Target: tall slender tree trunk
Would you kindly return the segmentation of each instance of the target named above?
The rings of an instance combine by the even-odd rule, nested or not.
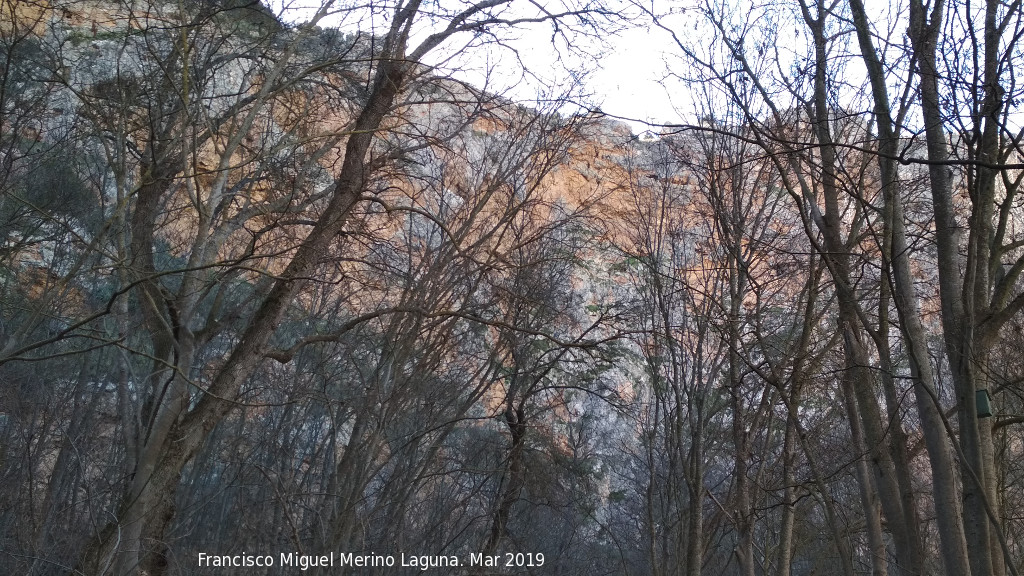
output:
[[[793,542],[796,506],[796,476],[795,472],[796,458],[796,440],[797,428],[793,416],[787,415],[782,457],[783,475],[782,517],[779,526],[778,553],[776,559],[776,576],[790,576],[792,571],[793,549]]]
[[[816,18],[806,3],[802,4],[805,19],[814,40],[815,54],[814,96],[811,114],[821,160],[821,187],[825,209],[823,217],[817,220],[824,240],[825,260],[836,284],[847,374],[855,382],[854,393],[863,426],[864,441],[884,512],[896,550],[896,560],[902,574],[920,574],[924,568],[924,545],[921,537],[919,520],[912,516],[913,511],[904,508],[896,470],[874,388],[867,351],[857,309],[858,304],[850,276],[849,247],[842,239],[837,170],[836,146],[830,132],[826,72],[829,61],[826,51],[828,41],[824,28],[825,11],[822,0],[816,2]]]
[[[947,165],[949,152],[938,85],[937,46],[945,8],[945,1],[937,0],[929,9],[921,0],[911,0],[909,36],[919,64],[920,102],[925,129],[938,261],[939,287],[944,342],[957,396],[960,436],[964,530],[971,573],[975,576],[1001,575],[1005,569],[993,530],[998,531],[997,518],[989,518],[988,509],[996,510],[994,457],[989,420],[978,418],[976,392],[985,388],[986,358],[991,332],[979,329],[979,320],[986,312],[990,287],[989,249],[996,169],[979,166],[971,190],[972,210],[970,215],[966,262],[960,254],[961,234],[956,218],[951,173]],[[983,123],[978,132],[978,160],[992,164],[998,162],[998,117],[1002,96],[998,81],[998,53],[1000,39],[994,25],[999,3],[987,0],[984,25],[985,43],[983,79],[984,93],[979,120]]]
[[[741,270],[743,229],[736,213],[740,207],[732,205],[733,214],[719,216],[729,220],[721,227],[729,254],[727,262],[729,294],[729,316],[727,320],[728,358],[728,380],[732,406],[732,427],[734,450],[734,472],[735,490],[734,499],[735,519],[739,540],[736,552],[742,576],[755,576],[754,539],[754,517],[751,496],[751,485],[748,469],[751,456],[751,431],[747,430],[748,422],[744,396],[739,349],[740,312],[743,298],[746,290],[745,279]],[[735,180],[731,185],[739,186]]]
[[[753,531],[753,514],[750,495],[751,489],[748,474],[748,463],[751,455],[750,450],[749,434],[745,429],[745,423],[742,417],[742,407],[738,412],[734,411],[741,401],[738,394],[735,390],[733,394],[734,417],[733,428],[733,438],[735,454],[734,465],[734,495],[733,499],[736,528],[739,540],[735,551],[740,567],[740,573],[744,576],[754,576],[755,570]]]
[[[691,444],[688,456],[687,486],[689,498],[689,514],[687,526],[687,539],[685,572],[686,576],[700,576],[702,570],[704,546],[704,516],[703,512],[704,490],[704,449],[703,410],[698,406],[695,418],[691,418]],[[703,398],[697,402],[703,405]]]
[[[839,516],[823,478],[821,471],[813,452],[807,444],[807,434],[797,418],[796,405],[789,403],[788,412],[793,421],[796,428],[796,436],[810,468],[813,480],[822,502],[827,522],[832,534],[833,541],[836,546],[837,554],[841,567],[843,576],[855,576],[856,572],[853,563],[853,552],[848,539],[848,533],[839,520]]]
[[[867,69],[872,90],[876,123],[879,133],[879,164],[883,189],[885,233],[890,244],[883,256],[891,267],[893,299],[900,321],[901,332],[908,351],[916,403],[931,467],[934,504],[945,572],[950,576],[965,574],[970,570],[953,461],[935,391],[935,379],[928,353],[926,335],[920,319],[920,308],[910,271],[909,248],[906,236],[902,200],[899,193],[896,162],[898,143],[883,69],[875,50],[862,0],[849,0],[861,50]]]
[[[506,468],[501,480],[497,504],[492,514],[491,524],[487,539],[482,549],[485,556],[494,555],[507,531],[507,526],[513,507],[518,500],[525,481],[524,453],[527,428],[523,409],[514,407],[510,398],[504,416],[505,422],[510,434],[510,448]]]
[[[922,571],[923,551],[917,518],[908,517],[902,501],[896,473],[876,396],[873,376],[857,309],[858,304],[851,281],[849,257],[849,247],[842,239],[838,189],[836,149],[831,135],[826,71],[829,63],[824,22],[827,13],[822,2],[817,0],[817,17],[802,3],[804,18],[812,33],[816,57],[813,105],[810,110],[821,159],[821,185],[825,207],[824,217],[817,221],[824,239],[824,247],[827,253],[823,255],[835,283],[839,308],[839,322],[844,344],[845,378],[851,378],[871,468],[884,514],[889,526],[896,552],[897,563],[902,573],[917,574]]]
[[[861,457],[856,463],[856,469],[862,506],[868,539],[868,549],[873,576],[885,576],[888,572],[887,551],[882,532],[881,520],[878,508],[879,504],[878,493],[865,460]],[[865,445],[857,402],[853,389],[855,385],[848,376],[844,376],[840,384],[851,432],[851,443],[857,452],[863,452]]]

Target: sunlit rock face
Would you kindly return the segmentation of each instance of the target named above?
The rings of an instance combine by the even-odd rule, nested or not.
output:
[[[288,516],[303,544],[321,538],[325,493],[345,485],[361,524],[343,543],[358,547],[388,546],[405,537],[433,544],[434,531],[422,510],[451,517],[450,545],[474,551],[497,502],[515,495],[519,526],[572,522],[579,539],[604,547],[597,534],[632,479],[623,447],[636,448],[642,433],[632,416],[649,402],[646,344],[627,328],[643,310],[643,289],[657,258],[640,225],[661,201],[680,211],[673,226],[686,230],[696,181],[677,157],[679,143],[668,138],[639,140],[626,125],[597,115],[567,117],[549,108],[517,104],[420,68],[387,116],[367,156],[362,198],[277,327],[265,365],[241,390],[237,409],[184,475],[174,554],[186,559],[243,541],[253,550],[284,537],[277,521]],[[45,374],[60,401],[48,402],[4,386],[0,404],[77,422],[90,438],[75,488],[105,495],[71,510],[59,537],[44,533],[17,546],[47,546],[69,566],[94,514],[110,516],[140,440],[132,435],[150,413],[151,355],[135,290],[142,265],[131,244],[149,226],[159,303],[176,322],[186,311],[194,315],[170,329],[196,346],[188,361],[188,402],[196,402],[225,361],[271,281],[281,273],[333,198],[352,125],[371,88],[379,38],[287,26],[250,5],[203,13],[209,3],[83,3],[4,3],[11,29],[26,32],[26,120],[19,125],[6,189],[23,192],[45,216],[5,228],[10,278],[25,288],[4,293],[6,309],[46,310],[37,330],[54,335],[94,315],[103,320],[95,329],[126,356],[90,356],[89,374],[72,375],[69,364],[47,364]],[[517,437],[528,479],[508,496],[501,471]],[[240,477],[264,499],[287,493],[267,518],[226,479]],[[47,455],[27,481],[36,492],[61,474],[62,460]],[[162,184],[150,223],[136,218],[143,188]],[[212,500],[243,520],[228,531],[203,513]],[[47,454],[58,454],[65,439],[51,429],[32,442]],[[41,161],[66,168],[49,186],[35,186]],[[189,310],[176,308],[174,296],[199,269]],[[0,430],[33,425],[8,412],[0,420]],[[18,348],[18,330],[2,329],[0,347]],[[692,255],[694,243],[683,233],[672,250]],[[238,454],[256,454],[270,464],[259,472]],[[306,338],[323,338],[323,345],[291,350]],[[13,314],[3,326],[36,320]],[[549,538],[528,536],[543,550]],[[95,419],[83,419],[80,398]]]

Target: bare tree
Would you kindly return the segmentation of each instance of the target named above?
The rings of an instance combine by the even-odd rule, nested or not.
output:
[[[338,261],[332,254],[356,251],[343,240],[370,220],[359,210],[384,198],[387,170],[444,133],[403,132],[409,107],[424,98],[428,70],[418,64],[427,53],[457,37],[477,44],[504,29],[541,22],[554,22],[559,35],[602,11],[591,5],[537,7],[533,13],[513,13],[506,1],[482,2],[450,12],[422,14],[416,2],[365,8],[387,12],[386,25],[355,36],[321,31],[315,25],[330,13],[362,18],[356,10],[324,4],[307,23],[286,28],[260,5],[77,4],[44,15],[64,24],[45,37],[52,59],[43,70],[88,123],[78,137],[106,163],[97,174],[98,194],[110,202],[102,225],[81,241],[71,267],[41,301],[34,316],[4,335],[2,365],[59,358],[60,347],[92,339],[100,346],[122,347],[120,383],[115,386],[121,447],[115,461],[124,474],[110,485],[109,507],[93,500],[95,539],[81,553],[77,569],[91,573],[165,573],[168,531],[176,516],[176,495],[185,469],[223,423],[247,421],[229,417],[245,404],[248,383],[272,347],[277,330],[317,278],[332,280],[321,271]],[[42,335],[32,328],[46,322],[44,313],[94,261],[98,279],[115,279],[106,300],[68,314],[67,320]],[[428,21],[435,27],[410,47],[410,34]],[[91,31],[69,24],[72,17],[94,22]],[[422,307],[409,301],[413,323]],[[71,350],[88,352],[89,344]]]

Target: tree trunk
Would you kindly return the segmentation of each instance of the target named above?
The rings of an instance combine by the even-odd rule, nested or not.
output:
[[[898,150],[898,138],[894,132],[892,115],[883,70],[874,47],[862,0],[850,0],[862,55],[865,61],[872,89],[876,123],[879,133],[879,152],[878,161],[882,179],[886,234],[891,238],[891,248],[882,255],[891,264],[894,302],[900,321],[901,332],[908,351],[916,402],[931,467],[934,504],[945,572],[950,576],[968,574],[969,568],[963,524],[952,457],[935,392],[935,381],[928,353],[926,335],[920,319],[920,309],[910,270],[909,249],[905,229],[902,200],[899,193],[895,160]]]
[[[823,257],[835,282],[839,309],[839,324],[844,344],[845,379],[850,377],[862,422],[865,442],[884,515],[888,523],[895,547],[898,566],[908,574],[921,573],[924,549],[918,532],[920,523],[917,518],[909,518],[902,504],[896,473],[875,394],[873,376],[857,309],[858,303],[851,284],[849,248],[842,239],[836,172],[837,162],[835,146],[831,136],[826,71],[829,62],[826,51],[828,41],[824,29],[825,10],[819,0],[816,19],[803,3],[804,18],[812,32],[816,57],[812,118],[821,158],[821,175],[825,209],[824,217],[817,221],[824,239],[825,253]]]
[[[231,409],[240,387],[257,368],[269,340],[286,309],[343,228],[353,207],[360,198],[368,172],[366,157],[375,134],[401,89],[411,64],[399,53],[383,61],[367,103],[355,122],[331,199],[320,219],[296,251],[294,256],[264,299],[227,360],[195,407],[171,425],[163,439],[154,436],[140,461],[130,488],[122,502],[117,521],[106,529],[84,552],[81,570],[91,574],[103,574],[112,567],[117,576],[133,574],[139,569],[139,553],[144,524],[151,523],[158,529],[149,536],[163,540],[160,532],[173,515],[173,497],[182,467],[190,460],[216,426]]]
[[[506,472],[503,476],[499,493],[499,501],[493,513],[491,525],[488,538],[482,550],[485,556],[494,555],[506,533],[508,521],[513,507],[518,500],[525,481],[525,469],[523,460],[527,427],[524,420],[525,414],[521,408],[514,409],[510,400],[504,416],[511,438],[511,443]]]
[[[922,0],[911,0],[909,36],[919,64],[920,102],[925,129],[938,261],[939,287],[944,341],[958,401],[958,418],[960,426],[960,445],[964,458],[960,463],[962,472],[964,529],[971,574],[978,576],[1001,573],[1004,564],[993,559],[994,540],[992,530],[1000,530],[988,516],[987,505],[995,511],[996,494],[991,492],[994,458],[987,455],[992,452],[991,435],[981,431],[989,424],[978,419],[976,394],[986,372],[986,338],[978,332],[978,314],[985,314],[990,286],[988,243],[991,239],[991,221],[994,198],[995,169],[980,167],[971,193],[972,209],[970,216],[967,260],[963,261],[960,252],[960,233],[954,205],[951,172],[948,167],[949,153],[938,86],[939,72],[936,62],[938,35],[942,25],[945,3],[939,0],[932,5],[929,15]],[[993,26],[998,3],[986,2],[985,26],[984,100],[981,106],[984,129],[977,132],[980,161],[996,163],[998,113],[1001,103],[996,64],[999,39]]]
[[[691,444],[688,456],[688,468],[687,483],[689,498],[689,512],[686,543],[686,559],[685,572],[686,576],[700,576],[702,570],[704,546],[704,517],[703,513],[704,491],[704,464],[703,409],[697,408],[696,417],[691,420]]]
[[[865,460],[861,457],[856,463],[857,476],[868,539],[868,549],[873,576],[885,576],[888,572],[888,555],[882,533],[881,520],[878,509],[878,493]],[[865,447],[856,398],[853,389],[855,384],[845,376],[840,384],[851,432],[851,444],[856,452],[862,453]]]
[[[782,516],[779,528],[778,554],[776,560],[776,576],[790,576],[792,571],[793,536],[795,523],[796,497],[795,483],[796,445],[797,426],[794,417],[787,414],[782,457],[783,473],[783,479]]]

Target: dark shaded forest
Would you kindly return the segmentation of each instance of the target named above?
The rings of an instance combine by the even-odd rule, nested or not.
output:
[[[1015,81],[1024,61],[1021,1],[914,0],[866,7],[862,0],[699,0],[659,3],[565,0],[325,2],[305,7],[240,0],[0,0],[0,573],[42,575],[359,574],[700,576],[879,575],[1016,576],[1024,563],[1024,246],[1024,94]],[[636,25],[666,39],[664,89],[686,94],[680,122],[654,125],[642,136],[598,108],[583,79],[599,57],[588,49]],[[458,68],[500,52],[513,56],[525,31],[540,32],[577,82],[551,83],[528,102],[496,87],[465,82]]]

